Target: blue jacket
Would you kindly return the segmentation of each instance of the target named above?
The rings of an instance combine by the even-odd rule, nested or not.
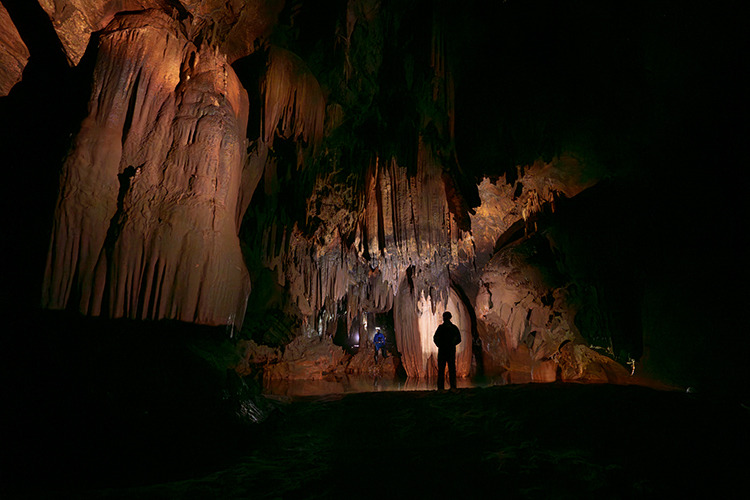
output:
[[[379,348],[384,347],[386,343],[386,339],[383,333],[382,332],[378,332],[374,337],[374,341],[375,347],[379,349]]]

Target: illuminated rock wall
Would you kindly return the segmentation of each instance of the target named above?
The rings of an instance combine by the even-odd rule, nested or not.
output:
[[[15,84],[21,80],[22,73],[29,57],[29,53],[28,49],[21,38],[6,9],[1,3],[0,5],[0,97],[7,95]]]
[[[394,313],[394,328],[405,371],[411,377],[426,377],[431,367],[426,361],[432,353],[430,318],[450,307],[457,310],[463,307],[451,294],[450,270],[473,259],[471,236],[457,223],[456,196],[448,196],[446,159],[434,144],[413,128],[397,141],[413,153],[405,159],[394,153],[373,152],[362,164],[351,165],[333,148],[320,152],[329,158],[325,168],[315,171],[315,185],[306,201],[305,226],[283,227],[273,223],[263,229],[262,250],[265,266],[276,271],[278,283],[284,287],[303,320],[305,334],[330,335],[329,325],[337,323],[342,303],[349,332],[356,331],[362,345],[373,338],[375,325],[365,326],[360,320],[368,313]],[[316,162],[300,144],[316,145],[323,120],[315,77],[292,55],[272,47],[264,86],[266,90],[261,141],[269,145],[274,138],[297,140],[297,170],[310,169]],[[364,72],[369,82],[377,78],[378,65],[382,63],[383,41],[380,22],[385,15],[377,5],[348,2],[343,77],[353,87]],[[429,20],[421,56],[428,66],[425,103],[419,113],[442,108],[446,112],[418,118],[448,138],[452,136],[452,81],[445,63],[445,45],[439,25]],[[351,124],[352,118],[339,103],[330,103],[325,109],[325,135],[332,136]],[[364,68],[350,66],[354,43],[353,32],[355,25],[366,26],[374,39],[360,42],[360,49],[370,54]],[[268,158],[264,182],[269,193],[280,183],[273,158]],[[405,301],[399,290],[408,280],[413,298]],[[470,369],[470,346],[465,352],[469,354],[460,369],[465,375]],[[342,179],[333,174],[340,172],[365,172]],[[430,312],[420,311],[420,299],[430,302]]]
[[[625,369],[611,358],[592,350],[577,327],[575,319],[580,307],[573,295],[596,294],[594,289],[581,290],[581,284],[574,284],[563,274],[554,240],[544,231],[539,231],[540,217],[554,218],[559,200],[575,197],[596,182],[586,175],[585,165],[569,154],[564,154],[549,163],[539,162],[523,168],[515,183],[493,182],[485,178],[479,185],[481,204],[472,217],[472,232],[477,250],[478,287],[474,302],[485,372],[493,375],[505,371],[528,374],[530,380],[544,382],[559,380],[624,381],[628,375]],[[594,346],[605,351],[610,346]],[[588,304],[597,305],[594,297]]]
[[[459,253],[468,259],[471,253],[469,235],[459,230],[448,208],[440,166],[432,159],[426,148],[421,147],[417,173],[411,176],[393,161],[376,163],[369,176],[361,211],[355,224],[353,241],[350,247],[342,241],[338,225],[332,223],[323,225],[328,232],[312,242],[298,230],[292,231],[287,244],[278,247],[289,249],[267,256],[267,266],[279,269],[279,280],[287,289],[300,311],[307,319],[308,330],[326,331],[315,319],[325,310],[335,312],[337,302],[346,301],[348,325],[364,312],[388,312],[398,303],[396,326],[397,341],[408,375],[418,377],[427,375],[429,365],[426,361],[435,346],[419,339],[430,336],[427,316],[441,316],[446,307],[457,311],[463,306],[450,289],[449,267],[455,267],[459,262]],[[399,302],[403,296],[398,285],[408,279],[414,288],[414,299]],[[374,327],[362,333],[362,337],[371,339],[374,334]],[[462,364],[462,373],[469,373],[470,348],[467,363]],[[438,312],[426,314],[425,300]],[[405,326],[421,317],[421,327]],[[269,229],[268,240],[275,240],[275,234]]]
[[[395,305],[394,312],[396,337],[405,370],[411,376],[421,378],[434,378],[437,374],[437,356],[438,350],[433,341],[434,332],[442,322],[442,312],[449,311],[452,315],[452,322],[458,327],[461,334],[461,342],[456,349],[456,362],[457,376],[465,377],[471,374],[472,362],[472,344],[473,340],[469,315],[466,307],[454,290],[450,289],[447,303],[433,304],[432,299],[421,292],[415,297],[407,285],[400,290]]]
[[[344,313],[347,331],[357,334],[363,346],[373,338],[375,325],[363,322],[367,314],[393,314],[393,332],[403,369],[411,377],[434,377],[437,351],[431,339],[445,309],[452,312],[464,338],[458,350],[458,374],[467,377],[481,363],[488,372],[520,369],[539,382],[553,380],[566,359],[565,377],[585,378],[581,350],[561,351],[563,342],[584,343],[561,285],[544,282],[518,251],[520,243],[537,232],[540,216],[554,212],[559,198],[572,198],[595,183],[580,159],[569,153],[519,168],[516,181],[484,178],[470,188],[456,158],[454,87],[439,8],[425,19],[409,56],[424,66],[405,68],[403,92],[410,92],[408,127],[386,147],[366,136],[367,154],[344,154],[347,146],[325,139],[347,133],[356,112],[365,112],[391,94],[371,83],[387,84],[379,73],[385,60],[389,19],[377,4],[346,2],[346,27],[338,26],[337,50],[344,50],[339,85],[352,87],[333,100],[330,80],[324,86],[304,59],[289,48],[270,44],[264,47],[257,90],[248,86],[260,109],[255,110],[257,137],[248,137],[249,96],[229,63],[255,50],[255,41],[268,31],[280,2],[157,1],[101,2],[40,2],[52,21],[71,64],[78,64],[93,32],[97,32],[98,51],[88,112],[64,165],[44,285],[43,306],[54,309],[73,309],[89,315],[146,319],[168,318],[205,324],[241,326],[251,286],[237,235],[259,181],[264,195],[277,203],[268,212],[290,205],[304,208],[304,214],[269,215],[258,225],[251,256],[273,272],[290,310],[302,320],[298,335],[308,339],[332,337]],[[288,355],[274,378],[320,377],[319,364]],[[400,111],[390,122],[375,112],[364,135],[381,126],[381,134],[403,125]],[[295,183],[312,182],[304,200],[290,199]],[[400,53],[388,63],[388,76],[405,64]],[[371,100],[369,106],[353,106],[352,100]],[[288,13],[292,25],[299,11],[293,8]],[[139,12],[117,14],[125,7]],[[480,198],[470,204],[471,191]]]
[[[253,52],[256,40],[269,32],[282,5],[284,0],[182,0],[178,1],[158,0],[37,0],[52,22],[70,64],[77,65],[85,53],[91,34],[105,28],[118,13],[141,11],[151,9],[162,9],[175,19],[183,21],[184,33],[191,39],[202,36],[211,37],[230,62]]]
[[[102,33],[88,112],[64,166],[45,280],[43,304],[52,309],[74,308],[85,314],[154,319],[167,318],[206,324],[241,324],[250,285],[239,248],[236,221],[237,202],[246,155],[245,134],[249,98],[223,55],[209,45],[196,46],[186,39],[176,21],[159,11],[119,17]]]

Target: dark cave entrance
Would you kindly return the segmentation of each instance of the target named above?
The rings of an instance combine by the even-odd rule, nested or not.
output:
[[[356,354],[359,348],[359,337],[358,318],[355,318],[348,327],[346,301],[341,301],[336,310],[336,324],[332,339],[334,345],[340,346],[349,354]]]
[[[373,312],[365,313],[367,320],[369,339],[372,343],[377,328],[386,336],[387,347],[390,355],[397,353],[396,337],[395,334],[393,313],[392,309],[381,313]]]
[[[388,355],[398,355],[394,324],[393,309],[382,312],[362,311],[349,321],[347,314],[346,300],[342,300],[336,310],[336,320],[335,327],[329,330],[334,344],[341,347],[353,356],[362,348],[372,344],[377,329],[381,330],[386,338]]]

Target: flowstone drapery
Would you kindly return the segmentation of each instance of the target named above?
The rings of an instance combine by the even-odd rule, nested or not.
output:
[[[144,319],[168,318],[204,324],[239,324],[242,320],[250,286],[237,239],[236,210],[246,153],[245,134],[249,99],[225,57],[208,43],[197,46],[186,39],[178,22],[158,10],[118,17],[101,33],[88,113],[64,165],[45,280],[43,304],[50,309],[74,308],[85,314]]]

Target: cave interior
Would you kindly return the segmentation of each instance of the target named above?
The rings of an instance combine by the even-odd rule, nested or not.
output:
[[[440,429],[430,412],[466,420],[444,442],[456,454],[479,456],[467,441],[492,434],[493,425],[517,426],[536,437],[458,467],[478,491],[500,475],[523,499],[583,488],[611,497],[642,497],[681,487],[693,460],[731,442],[739,454],[748,444],[747,408],[750,403],[747,325],[740,287],[747,281],[745,167],[740,155],[746,140],[746,32],[734,7],[675,1],[511,0],[324,0],[0,0],[0,138],[3,154],[3,366],[10,420],[6,458],[15,463],[7,492],[29,492],[39,470],[67,463],[34,487],[92,495],[178,497],[179,481],[215,470],[253,448],[284,464],[296,480],[277,488],[244,461],[246,478],[260,496],[325,494],[335,496],[358,486],[345,461],[321,459],[337,432],[361,432],[388,409],[394,428],[413,411],[426,422],[361,445],[384,461],[432,459],[429,430]],[[610,426],[642,436],[640,448],[666,450],[636,471],[623,462],[608,469],[584,433],[605,434]],[[433,393],[438,353],[431,337],[447,310],[463,335],[456,352],[459,393]],[[678,435],[723,419],[737,425],[714,436],[695,434],[695,447],[685,451]],[[659,441],[663,427],[639,428],[624,416],[631,408],[649,415],[636,422],[675,421],[668,443]],[[313,434],[310,455],[268,452]],[[372,356],[376,327],[386,334],[388,358]],[[293,472],[323,460],[325,482]],[[745,461],[717,464],[705,478],[721,469],[722,484]],[[523,489],[541,475],[554,480],[556,490]],[[568,441],[546,426],[576,428]],[[492,409],[513,403],[522,409],[508,416]],[[442,473],[420,465],[415,471],[435,479]],[[572,462],[593,470],[584,481],[578,473]],[[397,487],[414,487],[415,478],[400,478]],[[663,476],[647,470],[671,462]],[[503,466],[510,456],[529,466]],[[399,460],[388,456],[388,445],[401,451]],[[339,444],[364,463],[371,459]],[[158,482],[174,489],[147,489]]]

